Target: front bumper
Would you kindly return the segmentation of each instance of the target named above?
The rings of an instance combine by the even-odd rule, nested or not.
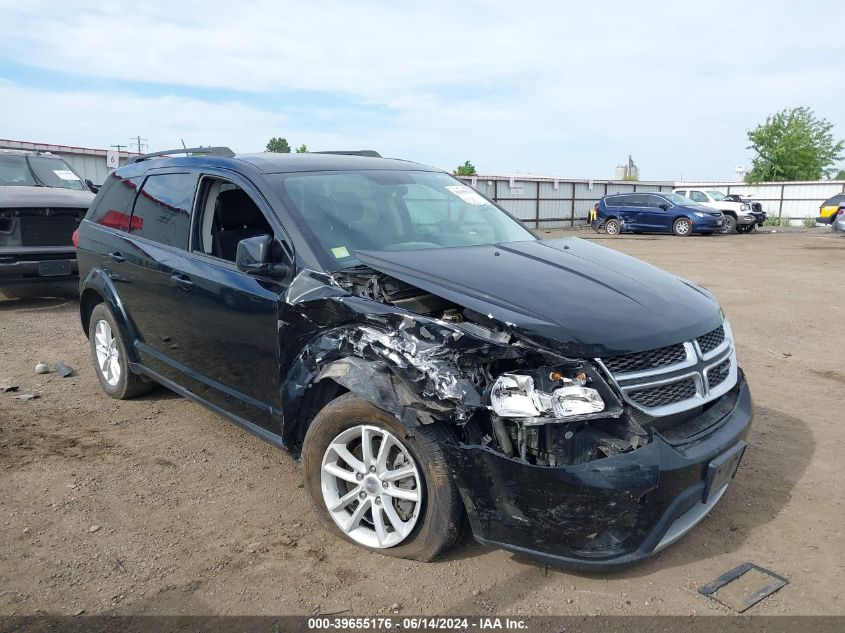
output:
[[[450,448],[449,454],[474,535],[477,541],[554,564],[581,570],[611,569],[626,566],[651,556],[681,537],[708,513],[724,493],[724,485],[715,490],[708,480],[708,466],[725,454],[737,452],[748,433],[753,416],[753,405],[748,385],[740,371],[737,385],[730,393],[730,404],[706,431],[681,444],[655,432],[650,444],[630,452],[578,465],[554,467],[534,466],[478,445],[462,445]]]
[[[67,254],[55,255],[47,257],[34,256],[26,254],[10,255],[0,252],[0,285],[8,286],[8,285],[38,282],[59,282],[78,279],[78,265],[75,252]]]

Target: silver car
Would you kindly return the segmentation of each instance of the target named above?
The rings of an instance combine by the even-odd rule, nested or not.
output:
[[[845,204],[841,204],[837,212],[833,217],[832,226],[832,231],[835,232],[845,234]]]

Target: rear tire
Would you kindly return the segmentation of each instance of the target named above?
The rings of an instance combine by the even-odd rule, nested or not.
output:
[[[117,399],[128,399],[150,392],[156,383],[145,381],[129,369],[126,347],[119,327],[111,311],[105,303],[100,303],[92,310],[89,320],[89,342],[91,355],[100,384],[107,395]]]
[[[606,234],[616,236],[621,232],[621,225],[619,221],[615,218],[611,218],[606,221],[604,226]]]
[[[687,237],[691,235],[693,231],[692,221],[685,217],[680,217],[674,221],[672,229],[675,235],[681,237]]]
[[[422,425],[410,431],[393,416],[354,394],[344,394],[330,403],[318,413],[310,425],[303,443],[302,460],[305,484],[313,510],[324,527],[339,537],[370,550],[395,557],[429,562],[454,545],[459,535],[463,516],[461,500],[443,456],[443,445],[450,440],[445,430],[437,425]],[[389,479],[399,472],[410,473],[401,478]],[[382,460],[381,446],[388,447]],[[393,496],[393,492],[401,492],[403,496]]]

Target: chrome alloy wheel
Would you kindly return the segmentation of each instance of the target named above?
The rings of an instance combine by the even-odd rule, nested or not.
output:
[[[369,425],[357,425],[338,434],[326,449],[321,466],[321,488],[324,502],[336,525],[354,541],[371,548],[388,548],[399,544],[411,533],[421,514],[423,495],[421,475],[409,451],[393,434],[384,429]]]
[[[680,235],[687,235],[691,230],[691,222],[688,220],[684,220],[682,219],[677,221],[676,228],[676,232]]]
[[[120,380],[121,370],[119,360],[119,351],[116,339],[113,334],[110,324],[104,320],[99,320],[96,325],[95,330],[95,342],[98,368],[106,382],[111,386],[116,386]]]

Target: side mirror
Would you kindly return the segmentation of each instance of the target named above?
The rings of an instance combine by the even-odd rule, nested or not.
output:
[[[274,238],[270,235],[261,235],[241,240],[238,244],[236,254],[236,266],[239,271],[249,274],[256,274],[282,278],[287,276],[289,268],[286,264],[276,263],[272,261]]]
[[[96,194],[99,190],[99,187],[96,186],[91,179],[86,179],[85,182],[86,186],[88,187],[90,191]]]

